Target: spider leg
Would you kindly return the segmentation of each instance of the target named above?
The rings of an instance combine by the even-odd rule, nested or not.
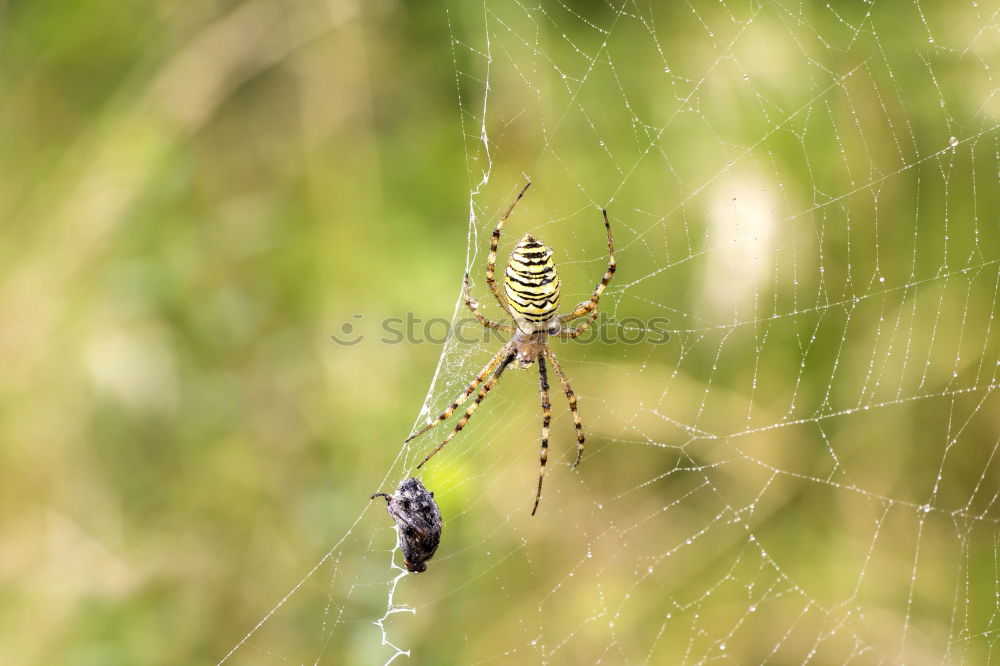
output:
[[[455,400],[451,405],[447,408],[433,421],[425,426],[415,433],[410,435],[404,442],[408,442],[426,432],[437,425],[448,419],[455,411],[465,401],[496,367],[510,351],[511,347],[509,343],[503,347],[499,351]]]
[[[477,309],[472,305],[469,281],[469,275],[466,271],[464,279],[464,288],[465,304],[468,308],[482,325],[487,328],[498,329],[512,333],[514,328],[507,324],[500,323],[489,320],[479,313]]]
[[[582,458],[584,448],[585,438],[582,422],[577,405],[577,399],[568,379],[559,364],[553,351],[548,347],[546,354],[552,362],[554,368],[560,379],[563,390],[567,398],[573,417],[578,443],[578,454],[573,466],[574,468],[578,465]]]
[[[496,369],[491,377],[485,382],[474,400],[473,404],[467,409],[452,432],[429,454],[416,466],[419,470],[429,459],[439,451],[456,435],[463,429],[479,405],[487,395],[500,378],[503,372],[514,359],[515,355],[508,351],[507,355]]]
[[[575,339],[588,329],[599,316],[599,311],[595,308],[591,313],[583,324],[577,327],[567,326],[560,329],[558,336],[563,339]]]
[[[607,233],[609,252],[609,262],[607,270],[601,281],[596,287],[591,299],[577,305],[573,311],[559,317],[559,322],[563,323],[577,319],[590,313],[594,313],[577,331],[573,338],[591,325],[596,318],[596,312],[599,300],[612,278],[616,270],[616,265],[610,224],[606,210],[602,210]]]
[[[493,231],[488,259],[486,274],[486,279],[488,286],[502,308],[510,314],[509,307],[497,286],[497,284],[494,276],[498,243],[500,238],[502,227],[512,212],[515,206],[530,186],[531,184],[529,180],[518,194],[498,223]]]
[[[540,467],[537,490],[533,509],[530,515],[535,515],[540,499],[548,453],[548,443],[551,415],[551,407],[546,366],[544,357],[539,357],[538,362],[542,416]]]

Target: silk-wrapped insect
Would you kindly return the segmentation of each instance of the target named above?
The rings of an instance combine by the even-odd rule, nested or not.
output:
[[[442,529],[442,519],[434,498],[434,494],[426,489],[418,479],[411,478],[402,482],[394,494],[376,493],[370,497],[386,497],[388,512],[397,525],[399,543],[407,570],[416,573],[426,571],[426,563],[434,554],[439,545]]]

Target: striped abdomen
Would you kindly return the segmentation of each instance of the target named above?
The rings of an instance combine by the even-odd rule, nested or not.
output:
[[[560,283],[552,257],[553,251],[527,233],[512,251],[505,273],[504,286],[507,298],[514,313],[524,328],[539,330],[546,328],[545,324],[556,315],[560,293]]]

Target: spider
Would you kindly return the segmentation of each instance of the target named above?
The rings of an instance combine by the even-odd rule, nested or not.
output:
[[[511,318],[513,325],[491,321],[482,316],[472,302],[468,272],[464,279],[464,296],[466,305],[484,327],[512,333],[512,337],[486,365],[456,399],[433,421],[406,439],[406,443],[448,419],[482,383],[480,390],[451,433],[417,465],[418,470],[460,431],[509,366],[525,368],[538,362],[542,416],[540,466],[537,490],[531,515],[535,515],[540,500],[548,453],[548,443],[551,415],[546,359],[550,360],[559,378],[573,417],[578,444],[574,468],[580,463],[584,449],[585,436],[575,394],[553,351],[548,345],[549,336],[571,339],[578,337],[597,320],[599,299],[615,273],[616,267],[610,224],[606,210],[602,210],[609,249],[609,263],[606,273],[596,287],[590,300],[581,302],[571,311],[562,315],[557,314],[560,294],[560,283],[552,257],[553,250],[526,233],[512,250],[504,275],[504,297],[499,290],[494,276],[497,252],[502,227],[531,184],[527,182],[493,230],[486,271],[486,283],[498,302]],[[564,324],[586,316],[583,325],[575,327]]]

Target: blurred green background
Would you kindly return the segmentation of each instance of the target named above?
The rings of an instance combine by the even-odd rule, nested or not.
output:
[[[379,664],[406,650],[395,663],[990,663],[1000,624],[997,575],[1000,526],[998,235],[1000,8],[995,2],[437,3],[260,1],[241,3],[0,3],[0,304],[0,662],[14,664]],[[574,471],[572,423],[555,383],[552,452],[540,514],[529,518],[538,461],[538,409],[534,371],[509,373],[466,430],[423,473],[447,520],[441,549],[425,574],[400,578],[390,518],[367,495],[392,489],[450,426],[402,446],[421,414],[442,409],[501,343],[379,342],[385,318],[456,319],[463,272],[469,269],[485,313],[499,319],[482,278],[489,232],[527,178],[535,185],[512,216],[503,248],[529,230],[555,248],[567,307],[587,297],[607,264],[599,208],[609,208],[617,239],[619,271],[602,304],[611,338],[554,346],[576,389],[589,436],[585,461]],[[652,341],[653,318],[669,319],[670,342]],[[622,326],[647,334],[637,343],[620,341]],[[332,336],[364,336],[357,345],[336,344]]]

